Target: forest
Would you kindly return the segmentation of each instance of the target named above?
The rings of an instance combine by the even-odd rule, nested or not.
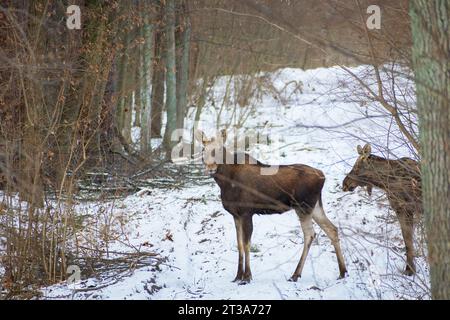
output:
[[[450,299],[450,1],[441,0],[0,0],[0,299],[171,299],[321,299],[405,299],[409,300]]]

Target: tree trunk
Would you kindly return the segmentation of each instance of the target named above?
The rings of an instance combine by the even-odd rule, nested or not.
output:
[[[189,68],[190,58],[189,60],[190,47],[191,27],[185,1],[182,2],[180,12],[181,30],[178,34],[179,40],[177,41],[179,44],[179,53],[177,56],[177,128],[182,129],[184,128],[185,111],[187,106],[189,73]]]
[[[161,26],[164,12],[161,4],[158,20],[160,25],[156,28],[155,37],[155,54],[153,64],[154,68],[152,78],[151,108],[151,137],[156,138],[161,138],[162,120],[162,114],[164,103],[165,75],[166,77],[165,57],[164,59],[165,51],[165,41],[164,28]]]
[[[145,42],[144,43],[142,55],[142,67],[140,68],[141,84],[141,99],[142,103],[141,114],[141,137],[140,141],[142,153],[147,154],[151,152],[151,122],[150,103],[151,103],[149,94],[150,86],[150,81],[152,73],[153,45],[153,27],[150,22],[148,7],[144,5],[144,25],[142,29],[142,36]]]
[[[116,111],[116,123],[118,131],[122,136],[124,132],[125,122],[125,115],[128,108],[129,83],[127,74],[129,73],[130,63],[130,45],[131,39],[130,30],[124,29],[123,36],[123,46],[122,55],[120,59],[118,68],[119,72],[118,79],[118,101]],[[130,8],[128,5],[124,5],[124,11]],[[121,27],[125,28],[125,24]]]
[[[145,92],[141,91],[145,88],[140,87],[144,79],[142,74],[143,62],[142,56],[144,53],[142,45],[138,45],[135,49],[135,66],[136,64],[135,70],[136,70],[135,74],[134,91],[134,108],[135,112],[134,117],[133,126],[137,127],[141,127],[141,112],[143,101],[142,96]],[[140,27],[138,32],[141,37],[143,27]]]
[[[122,136],[124,137],[127,144],[132,144],[131,133],[132,120],[133,106],[133,84],[135,79],[136,65],[136,55],[132,51],[130,47],[135,37],[135,30],[131,30],[127,36],[126,62],[126,66],[124,76],[124,85],[123,116],[122,122],[123,120]]]
[[[432,295],[433,299],[450,299],[450,153],[450,113],[449,109],[450,87],[450,65],[448,61],[448,55],[450,51],[450,3],[445,0],[412,0],[410,6],[413,43],[413,60],[416,80],[421,149],[422,183],[422,192],[425,222],[427,233]]]
[[[166,37],[166,46],[167,44],[166,53],[166,105],[167,119],[163,143],[166,152],[169,152],[174,143],[171,139],[172,135],[176,128],[176,109],[177,105],[176,98],[176,62],[175,39],[175,0],[167,0],[165,4]]]

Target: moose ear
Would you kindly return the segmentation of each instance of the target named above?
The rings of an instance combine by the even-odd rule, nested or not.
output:
[[[196,130],[194,134],[195,139],[198,141],[202,143],[205,143],[207,141],[206,136],[203,131],[199,130]]]
[[[363,150],[361,146],[359,144],[357,147],[357,151],[359,155],[362,155],[363,154]]]
[[[227,134],[226,129],[222,129],[220,132],[220,136],[222,140],[223,145],[224,144],[226,140],[227,136]]]
[[[363,149],[363,154],[368,155],[372,154],[371,153],[371,146],[370,144],[366,144]]]

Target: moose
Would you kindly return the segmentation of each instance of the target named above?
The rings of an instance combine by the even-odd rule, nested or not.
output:
[[[344,277],[347,272],[339,241],[338,230],[332,223],[325,214],[322,203],[321,195],[325,180],[324,174],[319,170],[303,164],[279,165],[273,175],[262,175],[260,170],[268,166],[256,160],[246,153],[242,154],[231,152],[224,146],[226,139],[226,130],[222,130],[217,137],[208,139],[202,131],[197,130],[194,135],[196,140],[201,141],[203,148],[202,157],[208,173],[216,182],[220,188],[223,207],[233,216],[237,235],[238,263],[237,273],[233,283],[246,284],[252,280],[252,275],[250,267],[250,246],[253,227],[252,218],[254,214],[279,214],[294,209],[299,218],[304,237],[304,245],[300,260],[290,280],[296,282],[301,275],[309,250],[315,235],[312,220],[317,223],[330,239],[334,247],[339,267],[340,278]]]
[[[369,143],[363,147],[357,146],[358,157],[352,169],[348,174],[343,181],[343,191],[352,191],[357,187],[366,187],[371,191],[373,186],[382,189],[386,194],[390,205],[395,212],[400,224],[402,234],[406,249],[406,266],[403,273],[410,276],[415,273],[413,237],[414,229],[414,217],[418,217],[422,214],[421,193],[421,183],[419,163],[411,158],[401,158],[397,160],[390,160],[371,154],[371,147]]]

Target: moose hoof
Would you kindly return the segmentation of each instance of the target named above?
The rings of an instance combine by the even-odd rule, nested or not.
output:
[[[299,277],[300,276],[294,275],[292,275],[290,279],[287,280],[290,282],[297,282],[297,281]]]
[[[408,266],[407,266],[405,270],[403,272],[404,275],[409,276],[413,276],[415,273],[415,271]]]
[[[249,279],[244,279],[240,281],[239,284],[240,285],[246,285],[250,283],[252,281]]]
[[[340,274],[338,278],[339,279],[344,279],[348,274],[349,273],[345,270],[346,271],[340,272]]]
[[[245,285],[251,282],[252,278],[252,275],[250,274],[244,274],[244,275],[239,283],[239,285]]]
[[[235,283],[238,282],[239,282],[243,280],[243,277],[241,276],[236,276],[234,280],[231,281]]]

